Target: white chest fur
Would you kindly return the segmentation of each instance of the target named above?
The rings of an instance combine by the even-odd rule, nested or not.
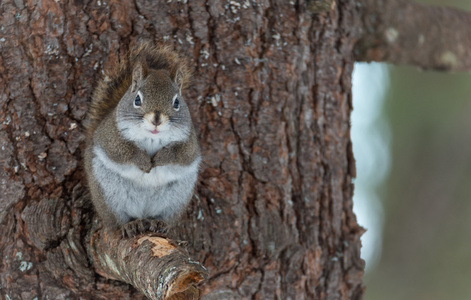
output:
[[[200,160],[200,158],[196,159],[190,166],[172,165],[168,165],[153,168],[149,173],[145,173],[133,164],[119,164],[113,161],[109,158],[101,147],[95,145],[94,149],[93,168],[94,175],[101,188],[104,199],[122,222],[125,223],[135,218],[156,218],[165,220],[169,219],[183,208],[190,199],[197,177]]]

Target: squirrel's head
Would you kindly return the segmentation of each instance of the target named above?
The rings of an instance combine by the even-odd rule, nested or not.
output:
[[[123,134],[127,137],[133,140],[139,139],[157,139],[164,140],[168,142],[186,140],[190,132],[191,118],[188,107],[182,97],[181,92],[181,85],[182,75],[178,70],[172,79],[172,75],[166,70],[148,70],[140,63],[136,63],[132,75],[132,83],[125,94],[120,101],[117,107],[117,116],[118,126]]]

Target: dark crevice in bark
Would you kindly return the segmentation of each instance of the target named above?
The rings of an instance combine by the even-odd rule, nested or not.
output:
[[[191,37],[194,39],[193,44],[193,57],[196,63],[198,64],[199,60],[198,61],[199,55],[200,46],[201,42],[200,39],[196,36],[194,26],[195,26],[194,21],[192,14],[193,14],[192,8],[190,3],[188,2],[186,6],[187,15],[188,19],[189,31],[190,29]]]

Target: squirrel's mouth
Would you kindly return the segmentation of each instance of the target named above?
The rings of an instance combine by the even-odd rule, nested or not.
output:
[[[152,130],[148,130],[153,134],[157,134],[160,132],[158,130],[154,129]]]

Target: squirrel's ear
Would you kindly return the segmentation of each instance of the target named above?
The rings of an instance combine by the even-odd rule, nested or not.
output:
[[[133,70],[132,77],[132,91],[135,92],[137,88],[137,83],[145,77],[145,73],[144,66],[139,62],[137,62]]]
[[[184,75],[182,71],[183,70],[178,69],[176,72],[174,80],[177,85],[179,89],[180,94],[181,92],[183,87],[184,81]]]

